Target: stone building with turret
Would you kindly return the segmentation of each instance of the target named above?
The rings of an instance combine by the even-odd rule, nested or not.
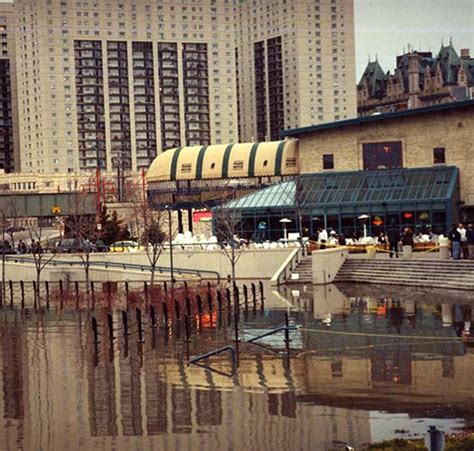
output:
[[[419,52],[410,48],[407,53],[397,56],[394,73],[384,72],[378,61],[369,62],[357,86],[358,115],[363,116],[378,113],[393,112],[474,98],[474,59],[470,55],[469,49],[461,49],[459,56],[451,42],[446,46],[442,45],[436,57],[430,52]]]

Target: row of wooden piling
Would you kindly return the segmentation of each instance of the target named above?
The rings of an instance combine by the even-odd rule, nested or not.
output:
[[[236,285],[224,287],[207,282],[204,286],[190,286],[185,282],[179,285],[174,285],[170,288],[166,282],[150,286],[148,282],[143,282],[143,291],[132,290],[128,281],[123,284],[127,306],[133,301],[151,303],[164,299],[168,301],[174,301],[170,307],[179,314],[180,308],[179,298],[184,299],[186,310],[190,310],[190,305],[193,295],[199,314],[206,310],[210,311],[214,310],[214,301],[221,310],[224,303],[230,305],[233,291],[235,301],[240,306],[242,300],[244,308],[248,310],[251,303],[253,309],[257,309],[257,303],[263,310],[264,300],[264,287],[261,281],[257,284],[253,282],[249,285],[243,283],[241,291]],[[18,290],[14,288],[19,286],[19,307],[23,310],[27,307],[26,296],[28,292],[33,293],[34,309],[45,307],[48,311],[53,301],[63,310],[69,297],[74,303],[74,308],[79,311],[83,294],[79,282],[65,282],[61,279],[57,282],[43,282],[43,287],[37,285],[37,281],[27,282],[23,281],[15,282],[10,280],[6,285],[0,285],[0,307],[7,307],[14,308]],[[101,305],[97,290],[97,283],[91,282],[86,286],[87,308],[93,310]],[[101,283],[103,300],[111,308],[111,299],[118,292],[119,284],[110,282]]]

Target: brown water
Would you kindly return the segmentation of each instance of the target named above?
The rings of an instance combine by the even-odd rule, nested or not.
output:
[[[2,389],[0,393],[0,450],[76,450],[220,449],[241,450],[332,449],[347,443],[356,446],[382,439],[423,434],[432,423],[446,431],[472,429],[474,421],[473,379],[474,353],[469,341],[457,338],[468,328],[471,315],[469,294],[444,292],[404,290],[389,287],[381,289],[346,285],[321,288],[297,287],[268,294],[265,314],[242,316],[241,337],[245,340],[268,328],[282,325],[285,310],[299,329],[291,334],[291,358],[287,357],[281,335],[262,341],[270,350],[247,344],[240,344],[239,365],[235,375],[228,353],[210,359],[211,371],[188,364],[183,330],[160,327],[155,333],[146,323],[144,343],[137,343],[137,324],[131,319],[130,336],[125,340],[119,311],[114,313],[115,340],[107,339],[104,314],[96,314],[100,324],[100,343],[94,346],[89,313],[71,311],[27,312],[5,309],[0,312],[0,382]],[[191,357],[232,342],[233,330],[224,318],[207,318],[201,320],[202,330],[193,333],[188,349]]]

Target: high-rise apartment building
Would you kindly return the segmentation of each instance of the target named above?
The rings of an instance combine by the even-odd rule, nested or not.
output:
[[[244,0],[236,2],[235,8],[237,73],[239,98],[240,140],[256,140],[277,139],[281,130],[349,118],[356,116],[354,25],[353,0]]]
[[[146,0],[15,0],[17,39],[18,82],[22,171],[65,172],[94,171],[97,167],[112,171],[116,165],[134,170],[148,167],[157,153],[171,147],[236,141],[238,127],[235,75],[233,4],[231,0],[172,1]]]
[[[157,153],[170,148],[191,145],[203,145],[250,140],[276,139],[282,129],[349,117],[356,115],[354,57],[353,0],[113,0],[15,0],[16,44],[21,170],[29,172],[73,173],[101,169],[111,171],[117,166],[135,171],[149,166]]]
[[[13,172],[14,169],[19,167],[18,140],[16,89],[15,50],[14,29],[14,8],[12,3],[0,3],[0,170],[7,172]]]

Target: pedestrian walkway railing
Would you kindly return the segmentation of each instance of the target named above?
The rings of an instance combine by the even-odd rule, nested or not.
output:
[[[272,277],[270,282],[272,286],[278,286],[285,283],[291,276],[291,274],[296,268],[299,263],[303,257],[304,253],[304,247],[296,247],[285,260]]]
[[[55,259],[45,263],[50,266],[58,266],[83,267],[87,265],[92,268],[98,268],[126,270],[134,270],[144,272],[146,271],[151,272],[153,269],[151,265],[147,265],[128,263],[110,262],[96,261],[92,260],[88,262],[71,260]],[[155,273],[172,273],[178,276],[193,276],[206,279],[216,279],[219,283],[220,279],[220,274],[216,271],[196,269],[174,268],[159,266],[155,266]],[[6,260],[15,263],[35,263],[35,259],[32,257],[20,256],[17,255],[13,256],[6,256]]]

